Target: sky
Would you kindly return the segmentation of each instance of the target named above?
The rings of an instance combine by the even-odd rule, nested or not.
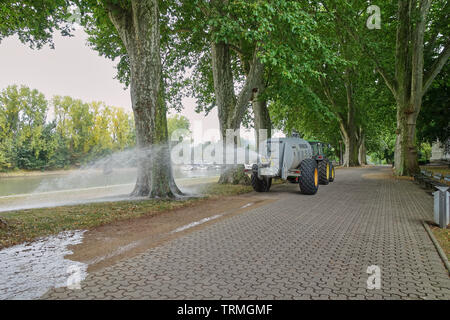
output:
[[[33,50],[19,41],[15,36],[4,39],[0,44],[0,90],[12,84],[23,85],[39,90],[50,100],[53,95],[67,95],[87,102],[96,101],[102,101],[109,105],[123,108],[131,113],[131,102],[129,89],[124,90],[124,86],[115,78],[116,73],[115,62],[100,56],[86,44],[88,35],[80,28],[74,32],[74,37],[62,37],[59,33],[54,34],[55,49],[51,49],[48,45],[39,50]],[[195,112],[195,99],[189,98],[183,98],[183,108],[181,114],[187,117],[193,125],[201,126],[203,130],[218,129],[219,126],[216,109],[207,116]]]

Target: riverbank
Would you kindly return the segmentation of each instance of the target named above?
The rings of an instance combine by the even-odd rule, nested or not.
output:
[[[0,178],[30,177],[41,176],[63,175],[74,171],[78,169],[75,168],[70,168],[66,169],[58,169],[45,171],[35,170],[30,171],[26,170],[21,170],[5,172],[0,172]]]
[[[118,221],[153,215],[195,205],[207,200],[246,193],[252,191],[252,186],[232,185],[221,185],[214,182],[201,184],[195,188],[203,194],[203,197],[180,199],[182,200],[142,200],[107,202],[99,202],[84,204],[3,212],[0,216],[0,249],[28,241],[32,241],[40,237],[47,236],[70,230],[88,230],[103,225]]]

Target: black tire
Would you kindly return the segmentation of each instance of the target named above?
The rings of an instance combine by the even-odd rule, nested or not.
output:
[[[330,175],[329,182],[333,182],[335,178],[335,170],[334,166],[330,163]]]
[[[301,162],[300,167],[301,176],[299,179],[299,185],[300,189],[303,194],[312,195],[316,193],[318,189],[319,185],[317,162],[313,159],[306,159]]]
[[[322,185],[327,185],[329,184],[330,172],[330,163],[327,161],[329,160],[323,160],[318,162],[319,178],[319,183]]]
[[[259,179],[257,173],[253,172],[251,176],[251,184],[253,188],[256,192],[268,192],[270,189],[272,181],[272,178],[265,178]]]

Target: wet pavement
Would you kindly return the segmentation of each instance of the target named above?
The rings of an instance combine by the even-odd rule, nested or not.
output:
[[[263,196],[276,200],[260,207],[214,222],[160,246],[90,274],[81,282],[80,289],[58,288],[49,291],[41,298],[46,299],[295,299],[450,299],[450,277],[422,224],[423,220],[432,220],[434,202],[431,197],[411,181],[388,178],[389,168],[338,169],[335,182],[327,186],[321,186],[317,195],[309,196],[300,194],[297,185],[288,184],[275,186]]]
[[[31,299],[38,298],[50,288],[71,285],[77,283],[87,275],[86,270],[88,265],[63,258],[72,252],[66,248],[70,245],[74,245],[82,242],[84,231],[71,231],[69,232],[63,232],[57,235],[43,238],[31,243],[25,243],[7,248],[0,251],[0,300],[7,299]]]

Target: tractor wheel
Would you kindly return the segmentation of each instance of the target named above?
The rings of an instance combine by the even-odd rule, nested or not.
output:
[[[268,192],[270,189],[272,181],[272,178],[267,178],[263,177],[262,179],[259,179],[257,173],[252,173],[251,178],[251,184],[253,188],[256,192]]]
[[[299,179],[299,185],[300,189],[303,194],[313,195],[317,192],[319,185],[319,175],[317,166],[317,162],[313,159],[306,159],[301,162],[300,167],[301,176]]]
[[[335,170],[334,166],[330,163],[330,173],[329,182],[333,182],[335,178]]]
[[[319,177],[319,183],[323,185],[327,185],[329,183],[330,175],[330,164],[328,160],[323,160],[318,163]]]

